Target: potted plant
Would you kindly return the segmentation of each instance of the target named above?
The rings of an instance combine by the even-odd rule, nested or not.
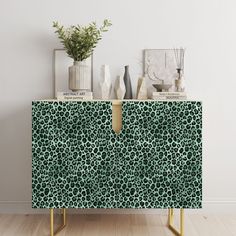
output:
[[[85,63],[85,59],[91,56],[92,53],[98,42],[102,37],[102,33],[107,31],[111,24],[109,20],[105,19],[101,27],[98,27],[94,21],[87,26],[73,25],[67,28],[61,25],[57,22],[53,22],[53,27],[57,29],[55,32],[63,45],[69,57],[70,57],[74,60],[74,64],[69,67],[69,88],[73,91],[77,91],[80,89],[88,89],[84,87],[85,82],[88,78],[90,74],[90,70],[89,66]]]

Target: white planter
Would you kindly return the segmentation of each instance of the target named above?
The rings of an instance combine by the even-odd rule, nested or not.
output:
[[[126,90],[123,77],[122,76],[118,76],[116,80],[114,90],[115,88],[115,92],[117,99],[122,100],[124,97]]]
[[[111,82],[110,73],[109,65],[102,65],[101,70],[101,80],[99,84],[101,89],[101,99],[109,99],[110,97],[112,86]]]
[[[86,63],[85,61],[74,61],[74,63],[73,65],[69,67],[69,89],[75,92],[79,90],[86,90],[91,89],[87,87],[87,81],[91,80],[90,79],[90,68]]]

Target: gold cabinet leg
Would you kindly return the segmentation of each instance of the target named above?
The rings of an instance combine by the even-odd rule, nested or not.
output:
[[[183,236],[184,236],[184,209],[181,208],[180,211],[180,235]]]
[[[54,209],[50,209],[50,236],[54,236]]]
[[[63,224],[64,225],[66,225],[66,209],[64,207],[62,210]]]
[[[54,232],[54,209],[52,209],[54,208],[50,209],[50,236],[54,236],[62,230],[66,225],[66,210],[65,208],[61,209],[62,219],[62,223],[58,229]]]
[[[172,209],[168,209],[168,225],[172,225],[173,223],[173,209],[171,208]]]
[[[174,220],[174,209],[172,208],[170,209],[168,209],[168,226],[171,231],[177,236],[184,236],[184,209],[181,208],[180,211],[180,229],[179,231],[175,228],[173,224]]]

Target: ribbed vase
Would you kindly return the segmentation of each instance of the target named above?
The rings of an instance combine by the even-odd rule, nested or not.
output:
[[[87,85],[87,82],[90,78],[90,67],[87,65],[86,65],[85,61],[74,61],[74,63],[73,65],[69,67],[69,89],[75,92],[79,90],[86,90],[88,89],[86,85]]]

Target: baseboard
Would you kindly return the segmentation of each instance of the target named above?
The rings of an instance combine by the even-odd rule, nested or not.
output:
[[[220,200],[211,199],[203,201],[203,208],[200,210],[204,213],[220,213],[231,214],[235,214],[236,210],[236,200],[227,199],[225,200]]]
[[[216,213],[235,214],[236,210],[236,201],[232,200],[204,200],[202,209],[187,209],[185,212],[188,214],[209,214]],[[48,214],[50,210],[46,209],[31,209],[31,201],[0,201],[0,214]],[[69,209],[68,212],[70,214],[166,214],[167,211],[164,209]]]

